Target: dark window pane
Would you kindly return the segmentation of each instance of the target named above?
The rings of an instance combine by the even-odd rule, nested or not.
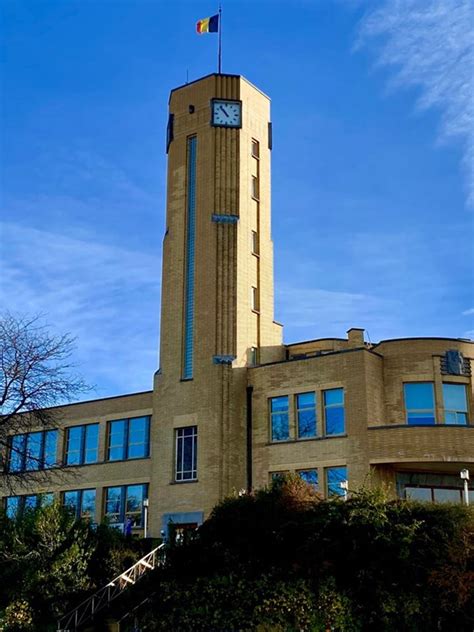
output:
[[[302,479],[303,480],[317,489],[318,485],[318,474],[317,470],[313,469],[314,470],[302,470],[298,472],[299,475]]]
[[[279,396],[281,397],[277,397],[271,398],[271,412],[287,411],[288,409],[288,396]]]
[[[343,434],[345,431],[345,412],[343,407],[336,406],[332,407],[326,408],[326,435]]]
[[[130,419],[129,424],[129,435],[128,458],[142,458],[148,456],[148,436],[149,424],[147,416],[140,418]]]
[[[412,500],[428,502],[432,500],[432,495],[431,488],[424,488],[408,487],[408,485],[405,489],[405,498]]]
[[[314,408],[315,404],[315,393],[311,392],[307,393],[297,394],[297,409],[306,408]]]
[[[115,460],[120,460],[125,458],[125,427],[126,423],[125,420],[118,420],[116,421],[109,422],[109,442],[108,459],[112,461]]]
[[[9,470],[12,472],[16,472],[21,471],[24,467],[25,454],[26,446],[26,435],[17,435],[12,437],[11,444],[10,457]]]
[[[64,506],[69,507],[73,512],[76,517],[78,514],[78,505],[79,501],[78,494],[78,490],[72,491],[64,492],[63,497],[63,502]]]
[[[144,485],[134,485],[126,487],[126,494],[125,517],[126,520],[130,519],[132,523],[132,526],[141,526],[142,522],[142,509],[144,493]]]
[[[108,518],[110,523],[121,523],[121,517],[122,495],[123,487],[114,487],[112,488],[107,488],[106,493],[106,514]]]
[[[82,490],[81,507],[81,517],[88,519],[93,523],[95,519],[95,510],[96,494],[96,490],[94,489],[92,490]]]
[[[41,465],[41,457],[43,436],[43,432],[36,432],[27,434],[26,455],[26,462],[25,469],[30,471],[40,469]]]
[[[54,500],[54,493],[50,492],[49,492],[41,494],[40,500],[40,503],[41,507],[45,507],[50,505],[53,504]]]
[[[327,473],[327,478],[328,496],[344,496],[344,490],[340,484],[347,481],[347,467],[334,467],[332,468],[327,468],[326,475]]]
[[[440,503],[461,503],[462,498],[461,495],[461,490],[451,489],[433,488],[434,501]]]
[[[81,463],[81,450],[82,440],[83,426],[69,427],[67,433],[66,458],[66,465],[75,465]]]
[[[9,518],[14,519],[18,516],[20,505],[20,496],[14,496],[12,497],[7,497],[5,500],[5,507],[6,513]]]
[[[335,389],[331,389],[324,391],[324,400],[325,406],[340,405],[344,404],[343,388],[339,388]]]
[[[289,439],[289,418],[288,413],[275,413],[271,415],[272,425],[272,441],[280,441]]]
[[[404,384],[405,400],[405,405],[407,410],[432,410],[434,407],[434,396],[433,385],[430,381],[425,383],[408,383]]]
[[[316,413],[315,409],[310,409],[306,410],[304,409],[298,411],[298,437],[303,438],[312,437],[316,436]]]
[[[419,425],[431,425],[435,424],[435,419],[434,414],[429,412],[425,412],[409,411],[407,414],[407,418],[408,424]]]
[[[49,468],[55,466],[57,462],[56,456],[57,452],[57,443],[58,431],[56,430],[45,431],[44,442],[44,467]]]
[[[99,424],[92,424],[85,426],[85,435],[84,458],[84,463],[94,463],[98,461],[98,451],[99,429]]]

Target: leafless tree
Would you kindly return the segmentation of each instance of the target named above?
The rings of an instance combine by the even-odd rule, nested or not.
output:
[[[54,407],[70,402],[89,389],[82,379],[76,374],[71,358],[74,347],[74,339],[68,334],[57,336],[51,335],[41,323],[40,317],[18,317],[8,313],[0,315],[0,451],[3,456],[4,466],[7,453],[11,456],[17,451],[21,450],[23,459],[27,458],[32,466],[4,474],[3,478],[9,480],[9,486],[24,482],[31,472],[25,470],[42,470],[40,462],[34,468],[34,460],[38,458],[36,454],[25,454],[26,446],[19,448],[13,447],[10,435],[57,428],[59,420],[59,409]]]

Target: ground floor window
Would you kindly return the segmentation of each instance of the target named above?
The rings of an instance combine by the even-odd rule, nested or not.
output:
[[[77,519],[83,518],[88,520],[91,522],[95,522],[95,515],[96,493],[96,489],[86,489],[82,490],[74,490],[63,492],[63,504],[71,509]]]
[[[308,469],[304,470],[300,470],[297,472],[301,479],[307,483],[312,486],[317,490],[318,488],[318,473],[317,469]]]
[[[397,473],[397,492],[399,497],[412,500],[442,503],[448,502],[453,503],[463,503],[463,483],[459,475],[447,474],[419,473],[404,473]],[[469,492],[469,497],[470,503],[474,503],[474,486],[473,481],[470,481]]]
[[[148,487],[145,483],[136,485],[121,486],[106,488],[105,493],[105,517],[111,525],[119,525],[125,529],[128,525],[131,527],[143,527],[143,500],[147,497]]]
[[[344,465],[340,467],[332,467],[326,468],[326,489],[328,497],[333,496],[346,496],[347,474],[347,469]]]
[[[4,499],[4,505],[5,511],[8,517],[14,519],[29,510],[34,510],[52,503],[54,500],[54,493],[44,493],[42,494],[15,496],[11,496]]]

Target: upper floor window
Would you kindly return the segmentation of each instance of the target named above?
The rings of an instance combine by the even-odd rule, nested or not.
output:
[[[251,250],[253,254],[257,255],[259,254],[259,250],[258,235],[257,231],[252,230],[251,233]]]
[[[193,480],[197,480],[197,426],[190,426],[176,429],[176,444],[175,467],[175,481],[180,482]]]
[[[57,438],[58,434],[57,430],[44,430],[14,436],[10,438],[9,452],[8,471],[13,472],[30,471],[49,468],[53,467],[56,463]]]
[[[466,425],[468,422],[468,410],[467,403],[466,386],[463,384],[443,383],[443,396],[445,412],[445,424],[451,424]]]
[[[251,193],[253,198],[257,200],[259,199],[259,182],[258,177],[254,176],[252,176],[252,186]]]
[[[281,441],[289,439],[289,400],[288,396],[281,396],[277,397],[270,398],[270,411],[271,437],[272,441]]]
[[[310,469],[308,470],[301,470],[297,472],[300,478],[310,485],[316,489],[318,489],[318,473],[317,469]]]
[[[297,425],[298,429],[298,438],[307,438],[316,436],[316,397],[314,392],[296,394]]]
[[[98,462],[98,452],[99,424],[87,424],[89,425],[76,426],[67,428],[66,441],[66,454],[65,459],[66,465],[75,465],[93,463]]]
[[[421,425],[428,425],[435,424],[434,397],[434,390],[432,382],[417,382],[415,383],[404,383],[404,390],[405,406],[408,424]]]
[[[252,287],[251,290],[251,306],[252,310],[257,311],[259,311],[259,301],[258,290],[256,287]]]
[[[147,496],[147,490],[148,486],[144,484],[112,487],[106,489],[105,500],[105,516],[111,524],[126,524],[130,519],[132,527],[141,527],[143,524],[143,501]]]
[[[143,458],[149,456],[149,417],[138,417],[135,418],[110,421],[108,427],[108,440],[107,459],[110,461]]]
[[[77,490],[67,491],[63,493],[63,504],[71,509],[77,519],[84,518],[94,522],[95,518],[96,490],[94,489],[86,489],[82,490]]]
[[[253,157],[258,159],[259,157],[259,143],[257,140],[253,139],[252,138],[251,152]]]
[[[344,388],[337,388],[323,391],[324,399],[325,434],[328,435],[345,434],[345,420],[344,397]]]
[[[345,485],[347,485],[347,468],[344,466],[340,467],[332,467],[326,468],[326,474],[327,496],[345,496],[346,492]]]

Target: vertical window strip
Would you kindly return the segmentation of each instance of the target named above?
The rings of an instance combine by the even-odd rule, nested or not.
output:
[[[193,375],[194,308],[194,282],[195,262],[194,258],[195,250],[195,216],[196,194],[196,157],[197,137],[189,137],[187,144],[188,148],[187,198],[187,219],[186,242],[185,287],[184,326],[183,379],[192,379]]]

